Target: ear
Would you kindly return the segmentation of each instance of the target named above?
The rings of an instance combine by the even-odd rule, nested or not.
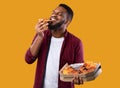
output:
[[[68,26],[69,25],[71,21],[69,20],[68,20],[65,22],[66,26],[67,28]]]

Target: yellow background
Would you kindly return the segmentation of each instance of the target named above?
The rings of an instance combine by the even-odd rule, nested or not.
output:
[[[69,31],[78,37],[83,41],[84,49],[84,56],[86,61],[90,61],[101,62],[103,71],[102,73],[96,80],[89,82],[84,83],[84,85],[76,86],[76,88],[119,88],[120,86],[119,82],[120,78],[119,62],[120,56],[120,5],[119,0],[66,0],[1,0],[0,3],[0,88],[32,88],[33,85],[36,66],[36,61],[34,64],[30,65],[26,64],[24,60],[24,56],[26,51],[30,45],[31,42],[35,33],[35,31],[34,27],[39,18],[48,18],[51,13],[52,10],[56,8],[59,3],[65,3],[69,5],[73,9],[75,14],[72,22],[68,28]]]

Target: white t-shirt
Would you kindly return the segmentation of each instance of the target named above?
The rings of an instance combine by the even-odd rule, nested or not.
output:
[[[59,72],[58,74],[59,69],[59,65],[60,57],[61,50],[64,38],[65,37],[60,38],[56,38],[52,36],[51,40],[50,47],[47,60],[46,68],[45,79],[44,84],[44,88],[58,88],[58,76]]]

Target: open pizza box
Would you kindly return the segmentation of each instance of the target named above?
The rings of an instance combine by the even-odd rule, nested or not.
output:
[[[72,82],[75,78],[76,77],[82,78],[84,82],[91,81],[97,78],[101,73],[102,72],[101,65],[100,63],[96,63],[96,69],[95,67],[94,71],[87,73],[88,74],[81,73],[77,75],[73,74],[63,74],[63,70],[68,66],[70,66],[75,69],[77,70],[82,66],[83,66],[84,63],[77,63],[69,65],[68,64],[67,62],[61,69],[59,72],[60,76],[60,80],[66,82]]]

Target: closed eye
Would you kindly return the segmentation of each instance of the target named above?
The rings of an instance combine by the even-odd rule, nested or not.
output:
[[[64,15],[63,14],[63,12],[58,12],[52,11],[52,16],[54,14],[60,16]]]

